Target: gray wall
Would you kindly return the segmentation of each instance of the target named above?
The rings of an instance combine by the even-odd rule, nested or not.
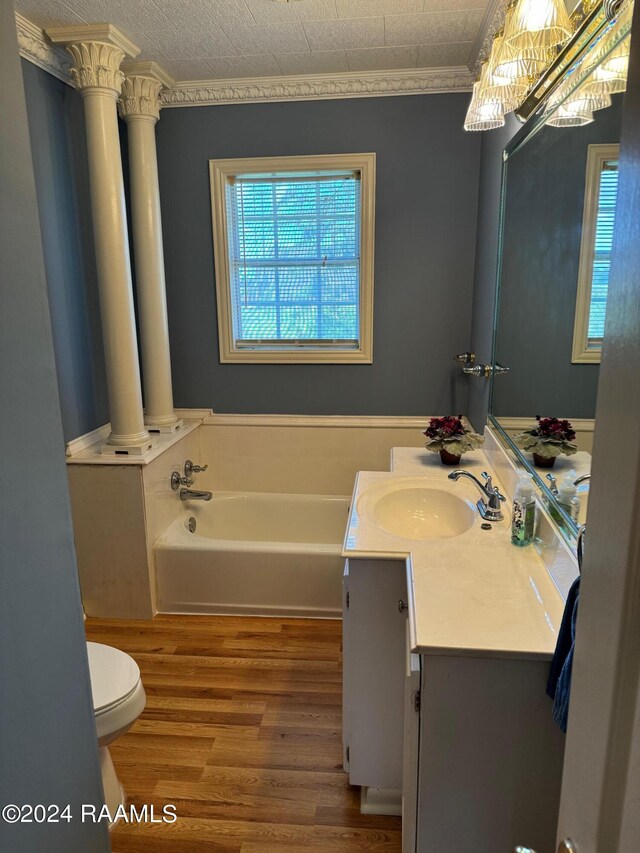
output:
[[[82,99],[77,91],[29,62],[22,61],[38,206],[50,307],[64,437],[68,441],[109,421],[94,255]]]
[[[475,268],[470,350],[476,353],[477,361],[484,363],[491,363],[496,287],[501,186],[503,161],[502,156],[505,146],[521,126],[512,114],[506,117],[505,126],[501,129],[482,133],[481,154]],[[469,385],[469,418],[476,429],[482,432],[487,419],[490,384],[488,380],[471,377],[467,380]]]
[[[480,137],[462,130],[468,94],[441,95],[164,109],[157,131],[175,401],[178,406],[212,407],[219,412],[362,414],[409,414],[466,411],[468,385],[455,369],[452,354],[468,349],[472,300]],[[357,152],[376,151],[377,163],[374,358],[373,365],[219,365],[208,163],[213,158]]]
[[[571,359],[584,200],[586,162],[589,144],[619,143],[622,96],[617,96],[612,107],[594,113],[595,121],[583,127],[565,128],[544,127],[508,160],[507,167],[506,220],[504,233],[496,357],[512,371],[496,381],[493,408],[495,414],[506,416],[560,415],[572,418],[594,418],[599,366],[595,364],[572,364]]]
[[[70,804],[76,820],[51,824],[0,822],[0,850],[16,853],[107,853],[109,847],[107,827],[79,821],[80,803],[102,803],[102,792],[68,495],[60,412],[32,163],[12,3],[0,3],[0,113],[4,119],[0,126],[0,380],[0,444],[3,449],[3,483],[0,502],[0,804]],[[28,489],[28,498],[17,493]]]

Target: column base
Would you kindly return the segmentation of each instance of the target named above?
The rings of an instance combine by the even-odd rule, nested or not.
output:
[[[154,433],[169,434],[174,433],[181,429],[184,425],[184,421],[180,419],[168,424],[161,424],[159,425],[145,422],[145,427],[149,433]]]
[[[100,449],[100,453],[104,455],[115,456],[140,456],[144,455],[148,452],[158,443],[150,439],[141,444],[133,445],[121,445],[103,444]]]

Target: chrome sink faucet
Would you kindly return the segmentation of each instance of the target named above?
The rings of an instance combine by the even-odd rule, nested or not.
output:
[[[503,520],[504,516],[501,507],[501,502],[505,501],[505,497],[500,492],[498,488],[494,486],[490,475],[486,472],[482,472],[482,476],[485,480],[484,484],[473,475],[465,470],[457,469],[448,474],[448,479],[456,481],[461,477],[466,477],[473,481],[482,493],[485,499],[480,499],[477,503],[477,507],[480,514],[483,519],[494,522]]]
[[[573,486],[577,486],[586,481],[590,481],[590,474],[586,474],[579,477],[574,481]]]

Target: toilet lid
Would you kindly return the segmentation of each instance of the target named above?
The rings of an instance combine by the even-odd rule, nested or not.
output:
[[[121,702],[129,696],[136,688],[140,680],[140,673],[138,665],[129,655],[122,651],[106,645],[87,641],[87,646],[94,710],[97,713]]]

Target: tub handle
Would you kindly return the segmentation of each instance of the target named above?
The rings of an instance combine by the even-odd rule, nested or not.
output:
[[[190,459],[186,459],[184,466],[184,474],[186,478],[190,478],[194,474],[206,471],[208,467],[208,464],[202,465],[198,465],[194,463]]]

